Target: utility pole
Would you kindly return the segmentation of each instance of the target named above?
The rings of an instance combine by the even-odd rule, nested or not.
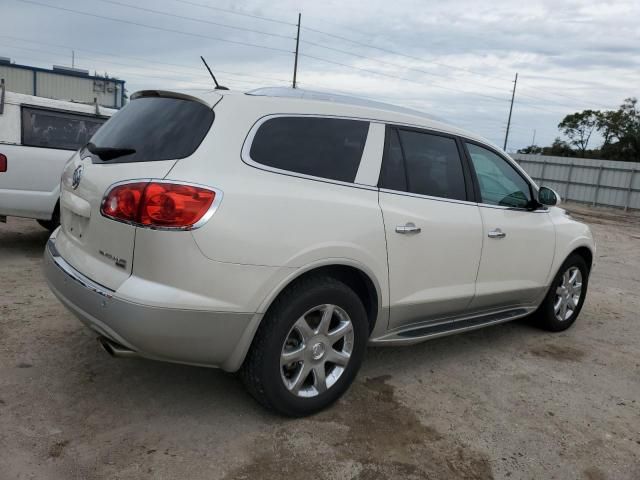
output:
[[[75,53],[73,49],[72,52],[72,65],[71,63],[72,68],[75,68]]]
[[[301,17],[301,13],[299,13],[298,16],[297,30],[296,41],[295,56],[294,65],[292,88],[296,89],[297,75],[298,58],[299,46],[300,33]]]
[[[534,146],[535,144],[536,133],[536,129],[534,129],[533,132],[533,136],[531,145]]]
[[[510,126],[511,119],[516,89],[518,76],[518,73],[515,74],[514,86],[513,88],[511,101],[509,113],[507,126],[506,130],[504,143],[503,150],[506,151]]]

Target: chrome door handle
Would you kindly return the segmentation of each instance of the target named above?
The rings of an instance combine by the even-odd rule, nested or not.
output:
[[[498,239],[506,237],[506,233],[502,232],[503,231],[499,228],[497,228],[493,230],[488,232],[488,237],[491,238],[496,238]]]
[[[416,234],[421,232],[421,228],[416,226],[414,223],[410,222],[404,225],[400,225],[395,228],[396,233],[403,234]]]

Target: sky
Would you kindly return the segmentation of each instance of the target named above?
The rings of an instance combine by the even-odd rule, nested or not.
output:
[[[298,16],[301,12],[298,78],[299,88],[353,95],[417,109],[483,136],[495,144],[503,146],[514,77],[518,77],[507,151],[513,151],[533,143],[548,146],[560,133],[556,127],[566,114],[587,109],[616,109],[626,97],[640,97],[640,1],[553,0],[506,1],[348,0],[0,0],[3,24],[0,34],[0,54],[22,64],[50,68],[53,64],[71,66],[73,49],[76,67],[124,79],[129,93],[146,88],[210,89],[211,81],[198,56],[205,56],[221,84],[242,92],[265,86],[291,86]]]

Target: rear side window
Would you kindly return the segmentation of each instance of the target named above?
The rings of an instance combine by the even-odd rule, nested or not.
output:
[[[122,163],[179,159],[189,156],[197,149],[209,130],[214,119],[214,113],[211,108],[199,102],[191,100],[165,97],[142,97],[133,100],[111,118],[90,141],[97,149],[120,152],[117,156],[107,155],[102,160],[98,155],[94,155],[94,162]]]
[[[462,163],[455,138],[411,130],[391,129],[388,131],[391,136],[383,161],[380,186],[384,188],[437,197],[461,200],[466,200],[466,189]]]
[[[346,182],[354,182],[368,134],[369,123],[364,121],[330,118],[308,117],[276,117],[268,120],[261,125],[255,135],[250,150],[250,156],[253,161],[274,168],[307,175]]]
[[[22,107],[21,112],[22,118],[21,127],[22,145],[28,146],[70,150],[77,150],[86,144],[107,119],[102,117],[31,107]]]

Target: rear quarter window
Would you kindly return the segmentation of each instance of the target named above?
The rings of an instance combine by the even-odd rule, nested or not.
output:
[[[250,157],[254,162],[277,169],[311,176],[346,182],[354,182],[357,173],[367,137],[369,122],[356,120],[318,117],[292,117],[272,117],[259,126],[250,148]]]
[[[71,150],[77,150],[86,144],[101,126],[106,122],[108,118],[40,108],[23,106],[21,110],[21,129],[22,145],[27,146]]]

